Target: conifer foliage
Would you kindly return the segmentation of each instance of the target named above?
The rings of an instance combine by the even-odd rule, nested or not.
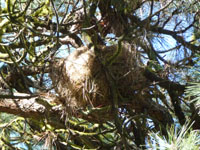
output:
[[[199,137],[200,127],[200,91],[199,84],[200,22],[200,2],[195,0],[85,0],[1,0],[0,5],[0,138],[0,149],[47,149],[51,150],[76,149],[116,150],[123,149],[127,150],[138,149],[198,149],[200,145]]]

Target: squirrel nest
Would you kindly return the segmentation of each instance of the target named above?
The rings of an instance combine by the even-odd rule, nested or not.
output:
[[[104,121],[112,119],[110,106],[112,105],[111,92],[107,76],[107,70],[114,81],[119,93],[120,97],[127,99],[133,97],[135,90],[143,88],[143,83],[145,83],[145,78],[142,74],[141,67],[139,66],[140,62],[138,56],[134,47],[129,44],[122,44],[122,50],[119,56],[114,60],[112,64],[108,66],[104,65],[107,60],[113,55],[117,49],[117,45],[107,46],[102,46],[98,47],[99,51],[96,53],[94,49],[86,47],[81,47],[77,49],[66,58],[62,59],[55,60],[52,64],[52,70],[50,74],[56,92],[60,101],[64,102],[68,112],[72,112],[76,114],[80,115],[80,110],[84,110],[84,111],[95,108],[92,114],[86,119],[95,119],[101,122],[103,118]],[[99,108],[99,110],[102,108],[107,108],[100,111],[98,111],[102,114],[95,114]]]

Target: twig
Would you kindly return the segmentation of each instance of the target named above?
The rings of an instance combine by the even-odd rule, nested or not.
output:
[[[57,21],[56,28],[56,35],[57,33],[56,38],[57,39],[56,42],[57,40],[56,44],[57,46],[56,50],[60,49],[59,48],[59,30],[60,32],[59,25],[60,27],[59,22],[59,18],[58,13],[55,7],[53,0],[50,0],[55,14],[56,16],[56,23]]]

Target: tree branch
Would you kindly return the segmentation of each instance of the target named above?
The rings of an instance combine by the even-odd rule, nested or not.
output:
[[[18,93],[13,96],[17,97],[19,98],[13,99],[0,99],[0,111],[3,112],[7,113],[12,114],[26,118],[31,118],[36,120],[40,120],[44,119],[55,128],[64,128],[64,124],[61,120],[61,112],[56,107],[52,107],[51,109],[46,108],[44,105],[37,103],[37,99],[41,97],[40,96],[32,97],[30,95],[22,93]],[[48,96],[48,100],[54,99],[52,96],[52,98]],[[31,98],[26,98],[29,97]],[[21,99],[22,98],[24,99]]]
[[[184,124],[186,119],[185,118],[184,114],[180,106],[180,101],[179,96],[180,96],[184,93],[185,89],[185,86],[183,85],[181,85],[177,83],[164,79],[161,78],[156,76],[155,74],[151,72],[147,69],[146,69],[144,73],[144,76],[148,79],[153,82],[158,82],[158,86],[159,85],[164,88],[167,89],[168,93],[169,93],[172,103],[173,104],[175,113],[179,120],[182,125]]]
[[[177,83],[175,82],[170,81],[166,79],[161,78],[157,76],[153,73],[147,69],[145,69],[144,74],[145,77],[149,80],[153,82],[158,82],[159,85],[164,88],[168,90],[178,91],[180,95],[184,93],[185,89],[185,86]]]

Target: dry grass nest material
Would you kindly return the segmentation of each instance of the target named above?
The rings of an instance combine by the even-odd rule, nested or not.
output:
[[[52,64],[52,70],[50,74],[53,84],[60,100],[66,104],[68,111],[78,113],[79,109],[86,110],[86,108],[101,108],[112,104],[111,94],[111,90],[109,84],[108,79],[106,74],[109,72],[109,74],[114,80],[119,93],[121,97],[127,99],[133,97],[134,91],[143,88],[143,84],[146,79],[142,74],[141,63],[139,59],[139,54],[136,52],[135,47],[129,44],[123,44],[121,54],[114,61],[110,66],[102,65],[113,55],[117,49],[117,45],[107,46],[103,46],[99,47],[100,52],[96,54],[93,48],[83,47],[77,49],[66,58],[57,60]],[[110,109],[107,109],[107,111],[104,110],[102,115],[105,119],[105,114],[109,113]]]

